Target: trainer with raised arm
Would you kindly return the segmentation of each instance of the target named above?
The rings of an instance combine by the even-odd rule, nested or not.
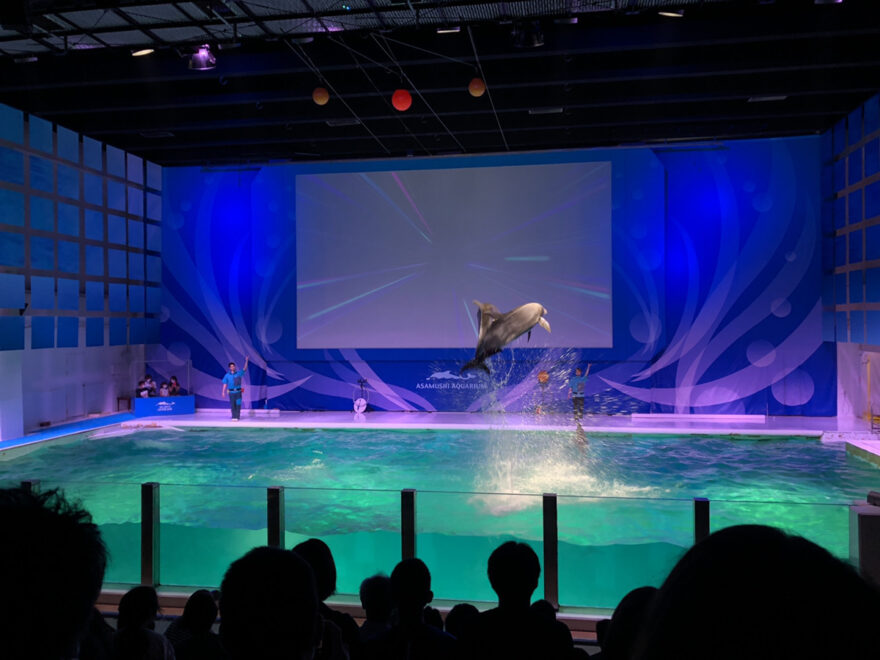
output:
[[[239,421],[241,410],[242,396],[244,389],[242,381],[242,376],[246,373],[249,361],[249,356],[246,356],[244,366],[242,370],[238,371],[234,362],[230,362],[228,366],[229,370],[224,376],[222,380],[222,397],[229,396],[231,411],[231,417],[233,421]]]
[[[573,412],[575,420],[580,420],[584,414],[585,385],[590,372],[591,364],[588,364],[586,373],[584,375],[580,367],[575,368],[575,375],[569,379],[569,397],[572,401],[573,405]]]

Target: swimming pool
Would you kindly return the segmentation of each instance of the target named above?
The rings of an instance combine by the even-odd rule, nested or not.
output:
[[[712,499],[712,529],[740,522],[763,522],[804,534],[843,558],[848,554],[848,503],[876,486],[880,472],[872,465],[847,455],[842,446],[805,438],[759,438],[643,436],[546,431],[480,430],[162,429],[132,432],[119,427],[0,454],[0,483],[39,478],[44,488],[59,485],[86,504],[100,526],[113,556],[107,582],[138,582],[140,482],[161,482],[161,583],[215,587],[229,563],[254,545],[266,543],[265,486],[286,486],[287,547],[313,535],[325,539],[338,561],[340,593],[356,593],[361,579],[380,570],[389,574],[400,555],[400,488],[418,488],[417,511],[418,553],[432,570],[435,598],[494,600],[484,570],[490,550],[511,537],[526,540],[541,553],[542,492],[558,493],[560,602],[566,605],[609,607],[634,585],[658,584],[693,539],[693,496]]]

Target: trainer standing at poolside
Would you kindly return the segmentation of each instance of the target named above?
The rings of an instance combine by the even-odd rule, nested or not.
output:
[[[230,362],[228,366],[229,370],[224,376],[222,380],[222,397],[226,397],[228,392],[230,402],[232,421],[239,421],[240,417],[243,390],[242,377],[246,373],[249,361],[249,356],[246,357],[243,369],[239,373],[234,362]]]
[[[584,409],[585,385],[590,372],[591,364],[588,364],[586,373],[582,375],[582,371],[580,367],[575,369],[575,375],[569,379],[569,397],[573,403],[573,412],[575,420],[578,421],[583,417]]]

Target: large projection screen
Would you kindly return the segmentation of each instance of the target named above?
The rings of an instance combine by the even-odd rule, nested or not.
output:
[[[363,348],[474,348],[478,322],[474,300],[492,303],[503,312],[530,301],[544,304],[553,333],[536,328],[528,345],[540,347],[610,347],[612,343],[612,297],[611,162],[585,162],[559,164],[312,174],[296,176],[297,344],[300,349]]]

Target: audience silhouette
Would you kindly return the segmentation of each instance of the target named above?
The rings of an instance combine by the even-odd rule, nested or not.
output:
[[[536,612],[530,608],[531,595],[537,587],[540,574],[540,565],[537,555],[531,547],[523,543],[509,541],[495,549],[488,560],[488,575],[491,586],[498,596],[498,607],[481,613],[473,625],[462,637],[463,657],[475,660],[490,660],[494,658],[501,660],[547,660],[570,657],[572,647],[570,632],[566,641],[565,633],[560,628],[565,626],[554,619],[550,621],[540,610]]]
[[[453,607],[446,616],[445,625],[445,631],[457,639],[461,638],[463,633],[475,622],[479,615],[479,610],[473,605],[469,603],[459,603]]]
[[[311,567],[314,573],[319,602],[319,612],[324,621],[332,623],[338,629],[345,654],[354,660],[359,657],[360,645],[359,629],[353,618],[348,614],[330,608],[323,602],[336,592],[337,572],[335,562],[329,547],[321,539],[311,538],[295,546],[293,550],[303,558]],[[325,626],[324,637],[319,658],[326,659],[335,658],[340,655],[335,648],[340,644],[336,641],[337,633],[331,626]]]
[[[321,619],[318,612],[318,600],[314,577],[308,564],[295,553],[278,548],[264,546],[253,549],[230,565],[222,581],[219,607],[221,617],[220,634],[222,643],[231,660],[312,660],[321,638]]]
[[[605,629],[599,642],[602,650],[602,660],[630,660],[638,633],[643,627],[657,591],[657,587],[645,586],[630,591],[619,603]]]
[[[218,609],[213,595],[207,590],[202,589],[195,592],[188,599],[181,617],[174,620],[165,631],[165,635],[171,642],[174,648],[177,660],[210,660],[223,657],[219,636],[212,632],[212,627],[217,617]]]
[[[554,606],[545,599],[529,604],[540,578],[540,561],[531,546],[509,540],[494,550],[488,560],[488,580],[498,596],[498,606],[482,613],[470,604],[457,604],[448,614],[444,633],[439,612],[428,606],[433,598],[429,568],[417,558],[400,561],[389,577],[376,575],[363,581],[359,594],[367,619],[359,631],[349,615],[332,610],[323,603],[336,589],[336,566],[328,546],[318,539],[309,539],[291,551],[270,547],[255,548],[231,564],[222,580],[220,637],[210,632],[219,612],[212,592],[197,590],[163,637],[153,630],[160,603],[153,586],[135,586],[120,599],[117,631],[113,633],[94,606],[102,581],[108,555],[89,513],[67,501],[58,490],[36,493],[23,489],[0,489],[0,522],[5,532],[0,548],[0,658],[39,660],[281,660],[347,660],[351,655],[371,660],[556,660],[588,657],[584,649],[575,649],[568,628],[557,620]],[[867,659],[880,657],[880,592],[846,564],[812,542],[769,526],[745,525],[721,529],[687,551],[660,588],[642,587],[629,592],[601,628],[602,660],[688,660]]]
[[[359,639],[362,644],[368,640],[381,634],[390,629],[391,625],[390,621],[393,607],[391,587],[391,579],[387,576],[379,574],[365,579],[361,584],[359,592],[360,599],[365,615],[365,620],[359,631]]]
[[[153,631],[159,610],[158,595],[152,586],[141,585],[131,589],[123,595],[118,607],[119,617],[113,643],[113,657],[117,660],[175,660],[174,648],[168,639]]]
[[[433,598],[430,573],[426,565],[420,559],[412,558],[399,562],[391,574],[392,597],[397,611],[397,622],[386,632],[368,642],[365,649],[367,657],[376,660],[443,660],[456,658],[457,645],[454,638],[436,627],[425,622],[424,617],[426,606]]]
[[[113,640],[116,630],[108,624],[99,610],[93,607],[89,617],[86,630],[80,643],[78,660],[109,660],[113,655]]]
[[[98,529],[87,512],[75,504],[69,503],[58,489],[36,493],[20,488],[0,489],[0,524],[3,534],[0,550],[0,657],[54,660],[76,656],[78,643],[85,630],[102,584],[107,558],[107,553]]]
[[[812,542],[771,527],[744,524],[719,530],[691,548],[673,569],[654,598],[645,627],[639,637],[633,657],[642,660],[713,658],[719,660],[747,657],[753,660],[792,658],[800,660],[838,658],[857,660],[880,657],[880,596],[875,588],[859,577],[852,568]]]

